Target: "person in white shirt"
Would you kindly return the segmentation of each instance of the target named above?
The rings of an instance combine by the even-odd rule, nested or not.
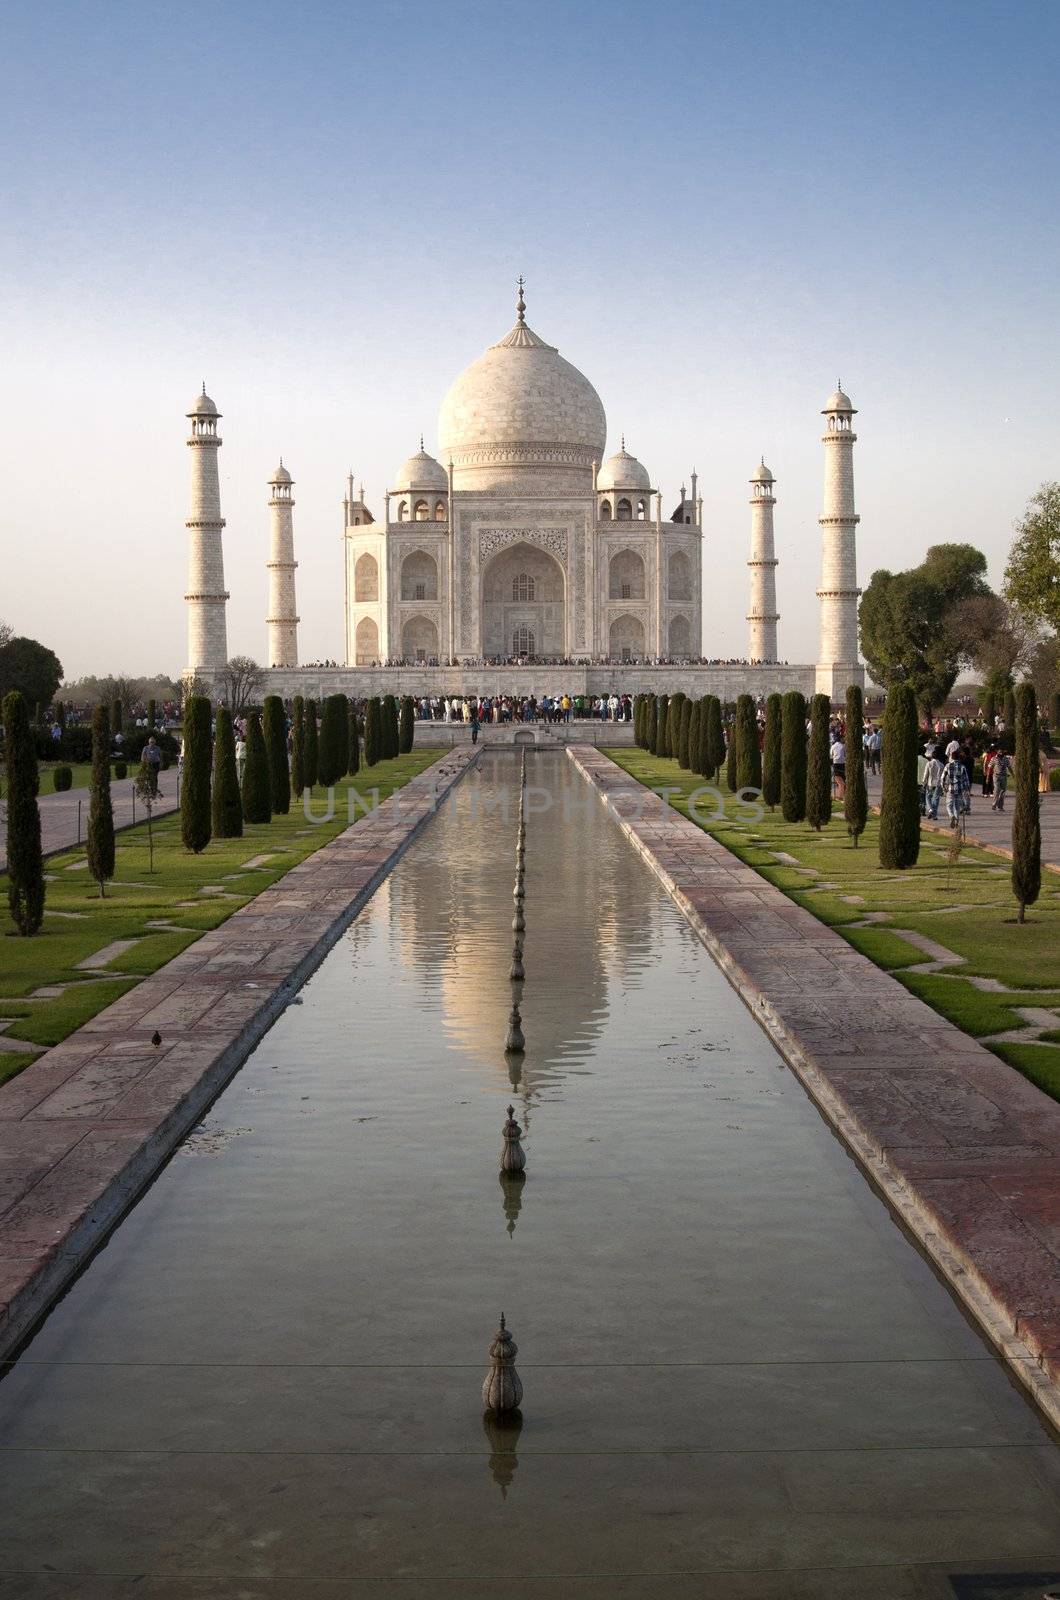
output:
[[[940,800],[943,768],[935,753],[935,746],[930,744],[925,746],[925,765],[923,782],[924,804],[924,813],[929,820],[937,820]]]
[[[842,799],[845,794],[845,744],[841,736],[837,735],[830,748],[830,756],[832,768],[834,792],[837,798]]]

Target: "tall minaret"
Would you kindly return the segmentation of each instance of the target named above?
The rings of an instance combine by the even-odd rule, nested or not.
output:
[[[220,415],[213,400],[206,395],[205,386],[187,414],[192,428],[187,443],[192,452],[188,533],[188,586],[185,598],[188,605],[188,673],[222,671],[228,660],[225,605],[229,597],[224,585],[222,533],[225,523],[221,516],[217,454],[222,442],[216,430]]]
[[[748,658],[751,662],[775,662],[777,658],[776,560],[774,550],[773,509],[775,505],[774,479],[763,458],[751,477],[751,554],[747,564],[750,570]]]
[[[296,600],[294,575],[297,564],[294,559],[292,478],[280,459],[279,465],[269,480],[271,491],[269,502],[270,518],[269,592],[267,664],[271,667],[292,668],[298,666]]]
[[[859,520],[854,508],[853,447],[857,437],[852,430],[852,418],[856,411],[848,397],[838,386],[822,411],[828,422],[822,440],[825,447],[825,474],[823,512],[819,520],[822,530],[822,557],[821,584],[817,592],[820,604],[820,642],[816,676],[816,692],[829,694],[833,701],[842,699],[849,684],[864,682],[858,655],[858,595],[856,568],[856,527]]]

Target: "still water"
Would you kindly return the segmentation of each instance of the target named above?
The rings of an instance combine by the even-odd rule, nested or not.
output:
[[[155,1184],[44,1325],[0,1385],[0,1596],[417,1600],[438,1596],[645,1597],[1036,1596],[1060,1564],[1057,1463],[1044,1429],[874,1195],[594,793],[562,755],[530,755],[523,1061],[506,1060],[518,758],[487,751]],[[525,1392],[521,1428],[484,1426],[479,1393],[489,1344],[502,1308],[516,1337]],[[529,1177],[514,1193],[497,1176],[508,1101],[524,1125]],[[1027,1574],[1015,1587],[986,1587],[985,1573]]]

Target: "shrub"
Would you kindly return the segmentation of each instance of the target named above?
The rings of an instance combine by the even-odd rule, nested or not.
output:
[[[846,776],[844,799],[844,814],[848,831],[856,847],[866,825],[868,810],[864,755],[864,719],[863,694],[859,685],[852,685],[847,688],[845,715]]]
[[[46,887],[43,870],[40,814],[38,805],[39,771],[28,714],[23,694],[12,690],[3,699],[4,746],[7,777],[7,883],[9,911],[19,934],[27,937],[38,933],[43,919]]]
[[[257,711],[252,711],[248,717],[246,735],[246,754],[241,789],[241,796],[243,816],[246,822],[259,824],[271,822],[271,789],[268,758],[260,717]]]
[[[70,765],[58,765],[52,773],[53,787],[56,792],[62,792],[69,791],[72,787],[73,774]]]
[[[781,791],[781,733],[782,699],[778,692],[767,697],[763,759],[762,789],[764,802],[773,810],[780,799]]]
[[[348,704],[348,770],[351,775],[356,775],[360,769],[360,746],[359,723],[356,704],[351,700]]]
[[[401,700],[398,749],[400,754],[408,754],[413,748],[415,728],[414,709],[412,696],[404,695]]]
[[[749,693],[738,696],[734,731],[736,792],[748,789],[760,790],[762,786],[762,762],[758,739],[758,728],[754,701]]]
[[[105,882],[113,877],[115,864],[115,847],[109,751],[110,737],[110,724],[106,707],[101,704],[94,709],[92,720],[92,766],[89,809],[86,837],[87,856],[90,874],[99,885],[101,899],[105,892]]]
[[[1016,747],[1014,770],[1015,796],[1012,841],[1012,888],[1019,907],[1019,922],[1024,923],[1026,907],[1038,899],[1041,883],[1041,836],[1040,827],[1038,725],[1036,694],[1031,683],[1021,683],[1015,691],[1016,713],[1015,725]]]
[[[269,773],[271,810],[273,814],[287,814],[290,810],[291,788],[288,762],[286,717],[282,700],[279,695],[267,695],[264,702],[263,734],[266,750]]]
[[[318,763],[318,778],[321,785],[332,788],[346,772],[349,762],[349,742],[347,701],[343,694],[334,694],[327,697],[324,703],[320,729]]]
[[[810,711],[811,717],[806,790],[806,817],[811,827],[818,831],[830,821],[832,812],[832,777],[830,755],[830,700],[828,695],[817,693],[812,697]]]
[[[113,778],[116,780],[122,780],[126,778],[128,774],[128,765],[126,761],[122,760],[114,761],[113,768]]]
[[[211,837],[211,770],[212,766],[211,707],[209,700],[204,696],[192,695],[186,699],[183,716],[184,758],[180,797],[182,841],[186,849],[197,854],[204,850]]]
[[[306,787],[305,776],[305,702],[302,696],[296,695],[292,702],[291,755],[290,782],[293,795],[300,800]]]
[[[374,697],[368,700],[366,709],[364,741],[364,758],[366,766],[371,767],[377,764],[381,758],[380,741],[380,700]]]
[[[317,705],[314,699],[306,699],[304,709],[304,782],[311,790],[318,783],[318,747]]]
[[[889,688],[884,715],[882,759],[882,788],[879,839],[879,861],[887,869],[903,869],[914,865],[918,859],[920,834],[920,811],[917,755],[919,724],[914,691],[910,683],[899,683]]]
[[[230,709],[222,705],[217,711],[212,794],[212,834],[218,838],[241,837],[243,832],[243,815],[235,748],[234,730]]]
[[[792,690],[784,694],[782,702],[781,752],[781,806],[784,819],[789,822],[802,822],[806,814],[807,751],[806,740],[806,701],[800,691]]]

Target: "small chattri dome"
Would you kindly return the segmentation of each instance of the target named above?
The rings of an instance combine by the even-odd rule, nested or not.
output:
[[[448,491],[448,476],[442,464],[426,452],[421,439],[420,450],[407,459],[397,472],[392,488],[396,491],[431,490]]]
[[[640,491],[649,491],[651,486],[648,472],[641,462],[626,450],[623,438],[622,448],[604,463],[597,476],[597,489],[603,491],[625,490]]]
[[[751,483],[762,482],[766,482],[771,483],[775,481],[771,471],[762,459],[759,466],[754,469],[750,479]]]
[[[838,412],[854,414],[855,410],[848,396],[837,386],[836,390],[831,394],[821,414],[837,413]]]
[[[281,459],[280,463],[271,476],[269,480],[270,484],[280,484],[289,485],[293,483],[293,479],[290,473],[284,466]]]
[[[217,418],[220,414],[215,403],[205,392],[205,384],[200,395],[198,394],[186,414],[190,417],[207,416]]]

